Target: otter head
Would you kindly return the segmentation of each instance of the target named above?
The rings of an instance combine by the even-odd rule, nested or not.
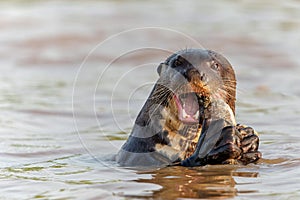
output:
[[[167,105],[174,111],[177,116],[177,119],[183,123],[188,124],[201,123],[204,111],[212,101],[222,99],[231,109],[235,113],[236,87],[236,80],[234,70],[228,61],[221,55],[210,50],[196,49],[189,49],[180,51],[170,56],[165,62],[160,64],[157,70],[160,76],[160,77],[157,83],[160,86],[158,91],[165,90],[163,91],[168,91],[165,99],[161,97],[162,101],[167,102]]]

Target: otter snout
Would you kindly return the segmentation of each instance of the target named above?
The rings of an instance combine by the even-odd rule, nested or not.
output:
[[[194,68],[187,70],[187,72],[185,76],[190,83],[193,80],[198,80],[202,82],[203,84],[207,84],[209,80],[207,74],[204,72],[202,72],[196,69],[197,68]]]
[[[207,62],[200,60],[196,60],[192,58],[185,58],[182,56],[178,55],[171,65],[171,68],[177,71],[177,73],[181,74],[184,79],[191,84],[202,85],[202,86],[207,85],[208,85],[209,81],[211,81],[215,75],[211,70]]]

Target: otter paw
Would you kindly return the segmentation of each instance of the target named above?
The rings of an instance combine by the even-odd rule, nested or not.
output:
[[[241,144],[240,148],[241,148],[243,153],[242,154],[240,159],[239,160],[244,164],[248,164],[256,161],[261,158],[262,154],[258,151],[259,143],[259,138],[257,133],[253,128],[243,125],[237,125],[236,127],[240,135],[241,139]]]
[[[257,133],[250,127],[238,125],[235,127],[227,127],[223,128],[222,132],[216,144],[212,150],[208,154],[205,158],[207,164],[239,164],[237,163],[248,164],[254,162],[261,158],[261,154],[258,150],[259,144],[259,138]]]
[[[240,148],[241,144],[241,140],[240,135],[237,131],[235,127],[231,127],[230,126],[223,128],[222,132],[217,142],[212,150],[207,154],[205,159],[208,165],[209,164],[224,164],[233,163],[233,160],[237,160],[237,159],[241,158],[242,153],[242,149]]]

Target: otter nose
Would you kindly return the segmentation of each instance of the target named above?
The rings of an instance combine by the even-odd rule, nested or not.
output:
[[[186,74],[186,79],[187,77],[188,81],[192,81],[191,80],[196,78],[197,79],[201,81],[201,82],[205,82],[205,84],[208,80],[208,76],[203,72],[201,72],[194,68],[193,68],[189,70],[188,70]]]

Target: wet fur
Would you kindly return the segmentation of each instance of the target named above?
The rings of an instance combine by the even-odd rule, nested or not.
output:
[[[137,117],[134,127],[130,136],[120,151],[117,156],[117,161],[122,165],[130,166],[135,165],[168,165],[175,162],[181,161],[191,156],[194,152],[201,133],[202,127],[202,123],[189,125],[181,122],[178,118],[178,111],[172,94],[179,93],[194,92],[203,98],[201,106],[201,118],[206,117],[205,111],[208,112],[208,106],[214,98],[222,98],[231,109],[234,116],[235,111],[236,89],[236,79],[234,71],[230,64],[224,57],[217,53],[209,50],[187,49],[176,53],[170,56],[164,63],[160,64],[157,70],[160,76],[144,106]],[[189,63],[189,59],[194,59],[195,55],[202,58],[196,57],[196,62],[212,62],[219,70],[217,74],[222,80],[212,77],[208,77],[213,80],[207,83],[201,81],[202,77],[199,70],[194,70],[193,63]],[[181,65],[191,68],[185,71],[185,68],[171,69],[171,66]],[[181,80],[180,75],[184,75],[187,81]]]

